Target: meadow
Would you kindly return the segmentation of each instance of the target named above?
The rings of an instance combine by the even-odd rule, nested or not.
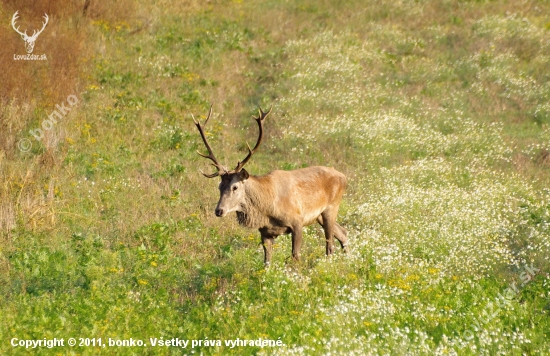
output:
[[[0,354],[77,355],[320,355],[550,355],[550,5],[547,1],[369,0],[158,1],[124,0],[111,5],[95,1],[51,2],[0,1],[2,51],[0,83]],[[348,176],[348,186],[337,221],[349,230],[349,252],[326,257],[324,236],[319,226],[305,228],[301,263],[292,262],[290,236],[277,238],[271,267],[265,269],[259,232],[240,227],[233,217],[215,218],[219,179],[206,179],[198,171],[212,168],[195,151],[206,152],[190,115],[204,119],[212,103],[214,113],[207,126],[207,136],[218,158],[230,167],[245,156],[257,133],[251,115],[272,105],[273,113],[266,119],[263,144],[246,167],[252,175],[317,165],[332,166]],[[148,346],[115,347],[85,346],[27,349],[11,345],[12,338],[40,340],[56,338],[142,339]],[[21,25],[32,27],[46,11],[51,21],[36,42],[35,54],[47,53],[48,61],[14,61],[13,53],[24,54],[23,42],[10,26],[12,14],[21,8]],[[200,345],[153,347],[150,339],[202,340]],[[278,346],[226,346],[225,341],[236,340],[281,340]],[[49,130],[42,124],[63,102],[70,110]],[[29,132],[43,127],[40,140]]]

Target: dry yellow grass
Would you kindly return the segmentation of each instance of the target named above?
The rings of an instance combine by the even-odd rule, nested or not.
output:
[[[0,41],[4,47],[0,54],[0,67],[5,68],[0,73],[0,155],[0,177],[2,184],[0,191],[0,231],[7,233],[19,222],[30,228],[35,228],[40,225],[51,227],[55,226],[55,212],[50,205],[41,185],[48,184],[49,178],[59,172],[58,164],[63,158],[63,152],[59,150],[59,143],[65,139],[62,127],[45,132],[42,142],[44,149],[32,158],[22,155],[17,143],[28,136],[28,130],[39,128],[43,120],[55,109],[55,105],[65,103],[68,95],[80,94],[89,80],[89,72],[91,61],[96,54],[94,50],[97,39],[94,23],[98,18],[108,23],[128,21],[135,9],[132,1],[124,1],[111,5],[96,1],[85,1],[88,5],[84,13],[84,1],[53,1],[43,2],[7,1],[0,4],[0,13],[3,20],[0,29]],[[14,59],[14,55],[26,54],[24,42],[11,26],[12,17],[17,10],[19,15],[17,23],[21,31],[30,34],[42,24],[44,14],[48,14],[49,22],[36,41],[33,54],[46,54],[47,60],[30,61]]]

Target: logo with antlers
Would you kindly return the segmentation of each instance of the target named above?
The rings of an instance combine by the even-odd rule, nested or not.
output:
[[[18,10],[13,16],[11,23],[13,28],[17,33],[21,35],[22,38],[25,42],[25,47],[28,54],[32,53],[34,49],[35,42],[39,34],[43,31],[47,24],[49,20],[47,13],[43,17],[45,20],[42,27],[39,31],[33,30],[32,36],[28,36],[26,32],[22,33],[19,29],[19,27],[16,28],[16,21],[18,18]]]

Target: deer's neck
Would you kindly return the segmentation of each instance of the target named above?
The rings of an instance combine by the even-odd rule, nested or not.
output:
[[[246,192],[244,201],[241,205],[241,211],[237,212],[237,219],[239,224],[251,228],[259,228],[269,225],[269,210],[272,200],[272,189],[267,180],[263,179],[263,177],[250,176],[245,185]]]

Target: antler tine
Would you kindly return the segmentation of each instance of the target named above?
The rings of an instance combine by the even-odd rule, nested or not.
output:
[[[205,121],[205,124],[203,125],[206,125],[211,116],[212,112],[212,110],[213,104],[211,104],[209,111],[209,112]]]
[[[205,177],[210,178],[214,178],[218,176],[219,176],[219,172],[216,172],[211,174],[207,174],[205,173],[201,170],[199,170]]]
[[[252,116],[256,121],[258,125],[259,130],[259,134],[258,139],[253,149],[251,149],[247,142],[247,147],[249,152],[247,156],[245,157],[243,161],[238,162],[237,166],[235,169],[236,172],[240,171],[249,160],[258,148],[262,140],[263,136],[263,128],[262,124],[264,119],[269,115],[272,109],[272,105],[266,113],[262,111],[261,107],[259,107],[259,117]]]
[[[201,171],[204,176],[208,178],[212,178],[220,175],[220,170],[227,174],[227,170],[219,162],[216,158],[207,140],[204,132],[203,127],[200,122],[195,119],[194,115],[191,115],[195,124],[208,151],[208,155],[202,154],[201,152],[197,151],[198,154],[203,157],[209,159],[213,162],[212,164],[218,171],[212,174],[207,174]],[[204,126],[208,121],[212,112],[212,105],[211,105],[208,116],[206,120]]]

